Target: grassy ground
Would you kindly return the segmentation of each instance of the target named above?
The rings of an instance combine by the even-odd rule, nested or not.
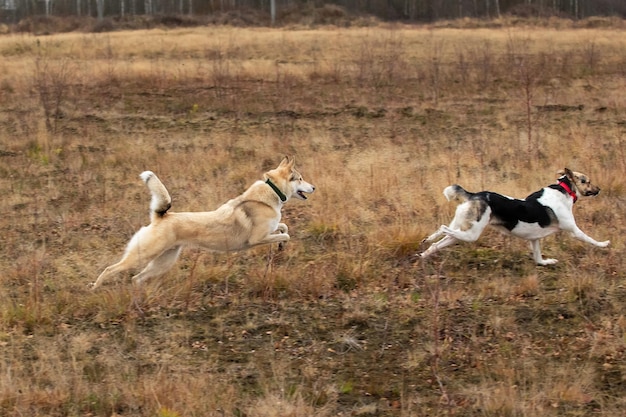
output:
[[[622,416],[626,410],[626,338],[623,221],[626,189],[625,110],[626,40],[622,29],[569,29],[537,28],[459,29],[378,26],[365,28],[301,30],[215,27],[48,36],[8,35],[0,36],[0,208],[4,214],[0,220],[0,414],[40,416],[383,416],[463,415],[468,416]],[[295,154],[300,172],[318,188],[307,202],[290,201],[282,213],[293,238],[283,253],[270,246],[236,254],[217,254],[188,249],[167,276],[134,289],[127,274],[91,293],[88,286],[106,266],[118,259],[131,235],[148,221],[149,194],[137,176],[143,169],[155,170],[173,195],[173,210],[208,210],[237,195],[287,154]],[[521,198],[556,179],[556,171],[565,167],[586,173],[603,189],[598,198],[579,200],[574,209],[580,227],[597,240],[612,239],[609,249],[592,248],[563,234],[544,239],[544,253],[561,261],[554,267],[534,267],[526,243],[489,232],[476,244],[452,247],[425,263],[415,257],[422,239],[451,218],[454,208],[440,193],[445,186],[457,181],[469,190],[489,189]]]

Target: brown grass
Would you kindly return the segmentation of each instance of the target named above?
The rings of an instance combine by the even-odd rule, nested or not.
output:
[[[8,35],[0,36],[0,170],[2,250],[0,256],[0,414],[41,416],[118,415],[155,416],[509,415],[513,416],[624,415],[626,300],[622,208],[625,195],[626,153],[624,139],[626,39],[621,28],[590,29],[519,27],[461,29],[383,26],[360,28],[283,29],[211,27],[91,34],[67,33],[50,36]],[[92,293],[86,288],[106,266],[118,258],[131,235],[148,220],[149,195],[136,175],[148,168],[158,173],[172,194],[174,210],[209,210],[239,193],[287,154],[295,154],[300,170],[318,189],[307,202],[291,201],[283,211],[293,239],[283,252],[267,247],[236,254],[217,254],[188,249],[166,277],[133,290],[127,274]],[[421,240],[454,213],[440,191],[454,181],[472,190],[487,188],[520,198],[551,182],[563,166],[588,173],[604,190],[598,198],[577,202],[574,212],[582,229],[598,239],[612,239],[608,250],[593,248],[562,234],[543,241],[545,255],[561,260],[555,267],[534,267],[526,243],[489,232],[476,244],[451,247],[429,262],[416,262]],[[57,92],[47,103],[42,97],[48,90]]]

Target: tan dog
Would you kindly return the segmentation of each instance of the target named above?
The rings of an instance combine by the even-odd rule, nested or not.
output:
[[[601,189],[592,184],[586,175],[566,169],[559,171],[559,177],[556,184],[549,185],[521,200],[486,191],[474,193],[468,192],[458,185],[447,186],[443,193],[449,201],[458,200],[462,202],[457,208],[455,216],[449,226],[443,225],[434,233],[425,239],[425,243],[438,240],[420,255],[424,258],[428,257],[439,250],[458,241],[475,242],[486,227],[490,226],[501,231],[530,241],[534,261],[539,265],[548,265],[556,263],[557,259],[543,259],[539,240],[560,230],[568,231],[574,238],[599,247],[607,247],[610,241],[599,242],[585,234],[576,224],[572,209],[579,196],[596,196]]]
[[[167,190],[155,174],[150,171],[143,172],[140,176],[151,192],[151,224],[141,228],[130,241],[122,258],[119,262],[108,267],[102,272],[91,288],[96,289],[107,279],[115,274],[148,264],[143,270],[133,277],[133,282],[139,284],[148,278],[161,275],[168,271],[176,261],[183,246],[194,246],[216,251],[238,251],[265,244],[278,243],[282,245],[289,241],[288,228],[284,223],[280,223],[282,205],[293,196],[303,200],[307,199],[304,193],[311,193],[315,190],[314,186],[304,181],[300,174],[294,167],[295,162],[293,158],[285,157],[278,167],[264,174],[264,181],[257,181],[240,196],[227,202],[216,210],[208,212],[193,212],[167,213],[172,201]]]

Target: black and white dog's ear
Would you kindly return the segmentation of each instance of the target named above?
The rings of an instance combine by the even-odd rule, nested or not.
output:
[[[575,176],[573,172],[568,168],[566,168],[568,167],[564,168],[566,176],[571,180],[573,181],[575,180]]]
[[[574,175],[572,171],[568,168],[566,167],[562,170],[557,171],[557,174],[560,176],[566,176],[570,179],[572,180],[574,179]]]

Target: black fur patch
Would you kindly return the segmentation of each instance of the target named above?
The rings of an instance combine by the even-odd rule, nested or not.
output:
[[[486,202],[492,210],[492,217],[491,224],[503,227],[510,231],[514,229],[520,221],[527,223],[538,223],[540,227],[544,228],[550,226],[555,221],[556,217],[552,209],[543,205],[537,201],[543,194],[544,191],[543,189],[530,195],[524,200],[514,199],[510,199],[497,193],[486,191],[475,193],[471,199],[478,199]]]
[[[171,207],[171,203],[169,203],[164,209],[160,210],[159,210],[155,212],[158,216],[163,217],[166,213]]]
[[[557,183],[558,184],[552,184],[547,187],[557,190],[565,195],[568,195],[568,193],[561,185]],[[564,183],[572,190],[574,189],[570,180],[567,176],[563,176],[558,179],[558,181]]]

